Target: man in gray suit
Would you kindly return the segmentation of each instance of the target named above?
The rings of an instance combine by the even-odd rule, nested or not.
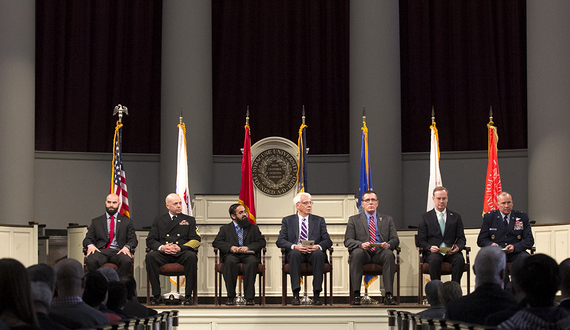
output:
[[[365,212],[351,216],[348,221],[345,237],[344,244],[350,251],[349,261],[351,278],[351,288],[354,293],[354,299],[351,304],[356,305],[360,305],[360,291],[363,273],[363,265],[367,263],[375,263],[383,266],[383,281],[385,289],[385,305],[396,305],[396,301],[393,298],[393,281],[396,268],[393,250],[399,246],[399,240],[393,220],[391,216],[376,213],[379,202],[376,193],[370,190],[363,193],[361,204]]]

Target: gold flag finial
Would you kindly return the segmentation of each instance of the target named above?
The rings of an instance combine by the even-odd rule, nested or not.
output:
[[[490,122],[493,122],[493,117],[492,106],[490,106],[490,111],[489,116]]]
[[[305,107],[303,104],[302,109],[302,125],[305,125],[305,117],[306,119],[305,114]]]
[[[180,109],[179,124],[182,125],[183,123],[183,119],[182,106]]]
[[[247,106],[246,115],[246,125],[249,125],[249,106]]]
[[[363,107],[363,111],[362,116],[363,122],[366,122],[366,115],[365,104]]]
[[[432,126],[435,122],[435,113],[434,106],[432,106],[432,112],[431,116]]]

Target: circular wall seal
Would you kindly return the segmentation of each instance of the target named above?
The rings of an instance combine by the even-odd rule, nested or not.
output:
[[[288,192],[296,186],[297,178],[296,178],[298,167],[297,161],[293,155],[283,149],[273,148],[261,152],[254,160],[252,164],[252,175],[254,185],[263,193],[267,195],[274,196],[282,195]]]

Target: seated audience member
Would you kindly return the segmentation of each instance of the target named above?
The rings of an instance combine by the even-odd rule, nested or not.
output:
[[[106,304],[107,309],[113,312],[117,315],[123,319],[128,319],[129,317],[123,313],[123,309],[127,302],[127,290],[125,286],[121,283],[117,281],[111,281],[108,285],[108,296]]]
[[[439,288],[443,283],[439,280],[432,280],[427,283],[425,287],[426,296],[430,305],[429,308],[421,312],[416,314],[423,317],[433,318],[437,318],[439,319],[443,318],[445,312],[445,308],[440,302],[438,294]]]
[[[559,307],[570,311],[570,257],[561,262],[559,266],[560,270],[561,278],[561,299]]]
[[[520,283],[517,278],[519,269],[521,268],[526,257],[531,256],[528,254],[526,255],[522,255],[513,262],[511,269],[511,273],[512,281],[509,281],[509,286],[512,293],[514,297],[517,302],[517,305],[507,309],[488,315],[485,319],[485,325],[496,326],[508,319],[521,309],[527,306],[526,296],[524,292],[520,287]]]
[[[57,297],[52,300],[52,313],[66,317],[81,324],[81,328],[90,328],[100,325],[104,325],[109,323],[108,317],[85,303],[82,298],[85,287],[85,278],[82,265],[77,260],[68,258],[60,261],[55,265]]]
[[[62,330],[69,329],[62,325],[50,319],[48,314],[53,296],[53,292],[50,287],[46,283],[42,282],[31,282],[31,289],[33,300],[34,307],[40,328],[43,329]]]
[[[155,315],[158,313],[153,309],[148,308],[141,304],[137,301],[136,280],[132,275],[128,275],[121,278],[120,282],[124,284],[127,290],[127,303],[123,309],[123,313],[130,317],[136,317],[143,318],[149,316]]]
[[[438,295],[440,303],[442,304],[446,311],[448,305],[452,302],[461,297],[462,297],[462,290],[460,284],[454,281],[448,281],[439,286],[438,291]],[[444,312],[442,319],[446,319],[445,310]]]
[[[110,323],[114,323],[120,321],[121,317],[107,308],[106,306],[108,293],[108,282],[105,276],[99,272],[95,271],[92,271],[85,274],[85,288],[82,299],[87,304],[108,317]]]
[[[555,329],[570,329],[570,313],[566,310],[554,307],[554,301],[555,295],[560,286],[561,280],[559,267],[554,259],[544,254],[535,254],[524,259],[522,267],[517,270],[516,278],[520,287],[525,293],[528,307],[522,309],[516,313],[510,318],[503,323],[499,324],[498,328],[528,330]]]
[[[459,321],[468,323],[483,324],[488,315],[495,312],[513,307],[516,303],[512,296],[504,291],[502,287],[504,281],[506,260],[505,254],[499,246],[487,246],[482,248],[476,256],[473,268],[476,279],[476,289],[470,294],[456,299],[452,304],[448,304],[446,311],[446,318],[453,321]]]
[[[98,272],[104,275],[107,280],[108,284],[109,283],[113,281],[119,281],[119,279],[120,279],[118,274],[114,269],[107,267],[102,267],[96,270]]]
[[[0,259],[0,319],[11,329],[25,330],[30,329],[39,329],[37,319],[33,307],[33,302],[31,292],[31,285],[25,268],[19,261],[9,258]]]
[[[56,280],[56,276],[52,267],[44,263],[41,263],[30,266],[26,269],[32,285],[32,291],[34,298],[34,307],[39,324],[41,329],[57,329],[57,325],[53,325],[53,323],[59,324],[65,329],[71,329],[82,328],[81,324],[70,319],[50,312],[52,299],[54,295]],[[44,289],[37,285],[39,283],[45,284]],[[49,289],[49,293],[44,292],[46,287]],[[49,296],[49,304],[45,305],[48,301],[47,296]]]

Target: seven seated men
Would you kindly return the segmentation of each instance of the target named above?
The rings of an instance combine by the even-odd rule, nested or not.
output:
[[[343,244],[349,249],[350,289],[354,295],[353,305],[360,305],[360,290],[364,264],[374,263],[381,264],[386,305],[396,304],[393,297],[393,280],[396,267],[393,250],[399,246],[399,240],[392,216],[377,213],[378,198],[375,192],[370,190],[363,193],[361,203],[363,212],[349,217]],[[485,214],[477,242],[483,248],[477,256],[474,268],[477,282],[476,290],[471,296],[477,295],[486,283],[500,284],[509,276],[502,269],[505,262],[512,262],[520,255],[528,255],[526,250],[532,247],[534,242],[527,215],[519,211],[512,210],[512,196],[503,191],[497,197],[499,209]],[[196,253],[201,241],[194,218],[181,213],[181,198],[175,194],[169,194],[166,199],[167,214],[157,217],[153,223],[146,241],[151,251],[146,254],[146,266],[152,289],[151,305],[163,304],[158,277],[159,265],[172,262],[183,264],[187,280],[184,304],[191,304],[192,280],[196,277],[197,263]],[[311,263],[313,270],[313,305],[321,305],[320,297],[325,263],[328,262],[325,251],[332,246],[324,218],[311,213],[313,204],[310,193],[301,192],[292,200],[298,212],[283,219],[276,243],[277,247],[284,249],[290,267],[291,287],[293,294],[292,305],[300,305],[300,267],[303,262]],[[258,259],[256,255],[267,243],[257,225],[250,223],[248,213],[242,204],[232,204],[229,211],[232,222],[221,227],[212,245],[221,251],[222,270],[227,292],[227,305],[235,305],[235,290],[240,262],[243,266],[246,305],[253,305]],[[448,190],[443,187],[436,187],[433,192],[434,208],[422,216],[418,226],[417,245],[427,252],[424,261],[430,264],[429,272],[432,280],[439,280],[441,276],[441,262],[446,261],[452,263],[452,281],[460,283],[465,262],[461,252],[466,244],[463,223],[459,214],[448,209]],[[96,269],[106,262],[119,264],[120,274],[125,275],[128,269],[117,255],[132,258],[130,251],[137,243],[133,233],[132,220],[121,216],[117,213],[118,197],[111,193],[106,200],[106,214],[93,220],[84,242],[87,253],[87,264],[90,270]],[[447,309],[446,318],[483,323],[488,313],[481,313],[478,319],[469,319],[470,311],[461,317],[463,309],[459,309],[466,297]],[[504,308],[514,307],[514,300],[507,294],[504,298]],[[499,295],[501,286],[491,288]],[[481,302],[489,299],[482,297]],[[465,307],[470,310],[475,307]]]

